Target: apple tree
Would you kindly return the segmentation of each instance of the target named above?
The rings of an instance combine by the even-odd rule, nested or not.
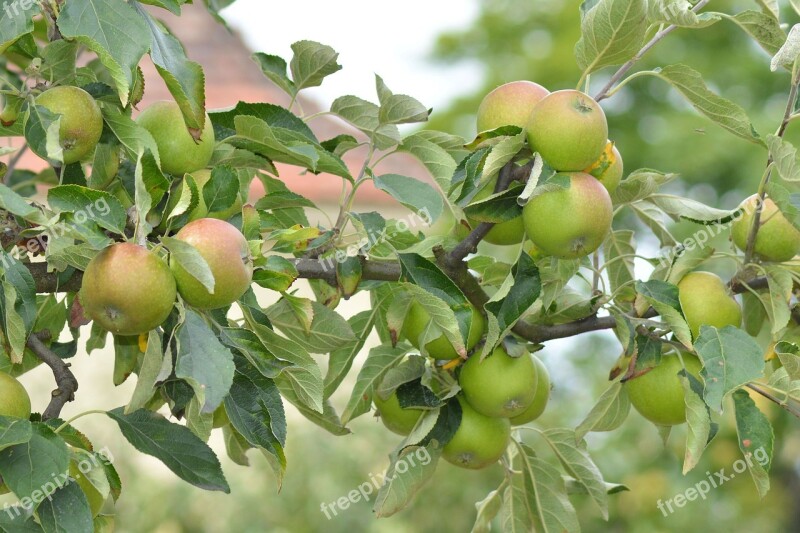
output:
[[[206,109],[204,72],[157,16],[162,8],[179,16],[183,0],[51,0],[12,3],[0,15],[2,136],[16,139],[0,185],[0,339],[0,477],[21,503],[0,514],[2,531],[111,531],[125,480],[72,422],[85,415],[110,417],[137,451],[159,458],[177,477],[204,490],[231,491],[208,439],[213,431],[223,431],[229,458],[242,465],[253,448],[263,455],[279,480],[292,473],[286,462],[287,404],[334,436],[348,435],[350,421],[374,411],[389,430],[402,435],[374,504],[378,518],[403,510],[444,460],[465,468],[503,468],[501,485],[477,505],[475,530],[580,531],[571,498],[589,498],[607,520],[609,498],[626,487],[603,478],[585,439],[587,433],[615,431],[634,407],[668,439],[672,426],[687,424],[683,472],[691,471],[719,431],[723,409],[733,410],[739,446],[760,497],[769,491],[774,435],[752,396],[760,395],[799,417],[800,349],[797,344],[800,231],[797,152],[783,135],[799,115],[800,29],[781,26],[777,2],[762,1],[759,8],[732,14],[706,10],[707,0],[586,0],[574,14],[582,36],[575,46],[575,87],[557,90],[529,81],[511,81],[489,93],[475,113],[477,135],[472,140],[422,127],[402,135],[398,125],[425,123],[432,111],[411,96],[394,93],[378,75],[372,101],[344,94],[325,111],[346,123],[335,138],[318,139],[296,101],[301,93],[341,70],[335,50],[312,40],[294,42],[290,59],[259,51],[252,64],[291,98],[288,106],[236,100],[225,110]],[[765,164],[758,190],[731,211],[661,191],[678,177],[667,169],[624,169],[625,148],[611,140],[602,102],[644,77],[668,84],[710,122],[763,149]],[[638,60],[676,31],[700,31],[713,24],[728,24],[767,52],[772,71],[786,81],[786,110],[774,133],[758,133],[742,107],[712,91],[697,71],[680,63],[639,71]],[[615,334],[621,352],[606,389],[576,428],[537,425],[555,384],[536,352],[550,341],[602,330]],[[82,380],[70,370],[70,359],[89,356],[107,345],[115,352],[114,384],[135,380],[135,391],[114,410],[66,414]],[[319,207],[283,184],[277,163],[342,179],[339,216],[324,223],[311,223]],[[44,363],[57,385],[44,412],[32,414],[29,394],[15,378]],[[409,212],[398,220],[354,209],[356,192],[367,183],[387,193]],[[149,55],[173,99],[138,108],[147,89],[138,63]],[[431,179],[379,172],[378,163],[401,154],[419,159]],[[371,306],[345,319],[337,305],[358,291],[368,293]],[[669,227],[679,219],[697,224],[693,237],[678,243]],[[16,168],[27,150],[48,163],[45,172]],[[704,267],[711,259],[728,261],[736,274],[724,280]],[[259,304],[255,290],[273,291],[280,298],[267,308]],[[252,180],[260,180],[266,195],[252,202],[247,194]],[[346,385],[350,400],[336,406],[331,395]],[[404,461],[422,449],[433,459],[426,464]],[[714,248],[707,241],[724,233],[731,243]],[[205,1],[213,15],[231,1]],[[657,239],[659,250],[637,246],[637,240]],[[297,294],[303,282],[313,290],[313,300]],[[356,168],[344,164],[344,155],[362,158]],[[372,331],[381,343],[366,348]]]

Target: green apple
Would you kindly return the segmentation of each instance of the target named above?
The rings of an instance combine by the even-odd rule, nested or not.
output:
[[[700,271],[687,273],[678,283],[680,304],[694,339],[698,337],[701,325],[706,325],[721,328],[729,325],[740,327],[742,319],[741,309],[726,285],[716,274]]]
[[[416,302],[412,302],[402,328],[402,333],[409,342],[417,348],[420,348],[420,337],[429,326],[432,319],[424,307]],[[458,354],[444,334],[428,342],[425,347],[429,355],[435,359],[446,360],[457,358]],[[471,307],[472,313],[472,325],[468,334],[467,350],[473,348],[483,336],[485,325],[485,320],[483,316],[475,307]]]
[[[513,426],[523,425],[537,419],[544,411],[549,400],[550,395],[551,385],[548,371],[539,358],[531,354],[536,369],[537,383],[536,383],[534,400],[527,409],[520,414],[509,419]]]
[[[481,362],[479,353],[472,355],[462,367],[458,380],[465,398],[474,409],[483,415],[499,418],[508,418],[520,415],[531,405],[536,395],[537,373],[533,360],[527,352],[518,358],[511,357],[501,344]]]
[[[215,141],[214,131],[209,117],[206,113],[203,130],[198,141],[194,139],[187,128],[180,108],[174,101],[160,101],[149,106],[140,113],[136,120],[138,124],[148,130],[153,137],[158,148],[162,171],[170,174],[179,175],[196,171],[206,167],[210,160],[214,149]]]
[[[769,198],[765,198],[762,208],[759,221],[759,228],[755,243],[755,253],[764,260],[778,262],[788,261],[800,252],[800,231],[791,224],[780,211],[777,205]],[[743,211],[742,215],[733,222],[732,229],[733,241],[740,250],[745,251],[756,208],[759,199],[759,195],[752,195],[743,202],[740,207]]]
[[[203,284],[195,278],[176,261],[171,256],[170,264],[176,280],[179,293],[186,303],[198,309],[214,309],[227,306],[239,299],[247,290],[252,282],[253,264],[247,241],[240,231],[228,222],[212,218],[202,218],[187,224],[176,234],[176,238],[194,246],[206,261],[215,279],[214,293],[209,292]]]
[[[608,136],[608,127],[605,115],[601,107],[589,96],[577,90],[562,90],[551,93],[536,104],[530,115],[526,131],[531,150],[540,154],[544,161],[558,171],[579,171],[585,169],[600,157],[606,145]]]
[[[513,125],[518,126],[524,129],[527,125],[530,114],[536,104],[550,93],[547,89],[536,83],[522,80],[510,82],[495,88],[484,97],[477,111],[477,131],[482,132],[492,130],[502,126]]]
[[[450,441],[443,447],[442,454],[443,458],[454,465],[469,469],[481,469],[498,461],[502,456],[508,445],[510,437],[510,424],[507,418],[495,418],[486,416],[474,410],[460,394],[457,399],[461,407],[462,413],[460,425]]]
[[[640,414],[655,424],[663,426],[672,426],[686,422],[684,388],[677,374],[683,368],[679,357],[674,354],[663,354],[659,364],[651,370],[626,382],[625,386],[631,403]],[[682,353],[683,361],[688,372],[699,379],[702,365],[699,359],[695,355],[688,353]]]
[[[80,294],[80,302],[87,316],[112,333],[119,335],[137,335],[148,332],[164,322],[174,306],[176,294],[176,282],[166,263],[154,253],[141,246],[131,243],[117,243],[103,250],[91,260],[83,276]]]
[[[523,220],[527,236],[539,250],[548,255],[569,259],[584,257],[599,248],[611,228],[613,213],[612,203],[607,190],[597,179],[585,173],[579,172],[565,173],[569,181],[569,187],[549,191],[531,199],[523,208]]]
[[[424,413],[423,409],[409,408],[401,408],[396,392],[392,393],[387,400],[383,400],[376,392],[373,396],[373,400],[377,411],[385,427],[395,433],[404,436],[410,434],[418,421]]]
[[[609,141],[600,157],[584,171],[599,180],[611,195],[618,186],[622,178],[624,169],[621,155],[613,142]]]
[[[524,238],[525,232],[522,214],[507,221],[499,223],[494,225],[484,238],[488,243],[499,245],[506,245],[519,244]],[[475,195],[473,201],[477,202],[486,198],[492,195],[496,186],[497,178],[493,178],[481,189]],[[473,227],[477,226],[480,222],[470,219],[469,222]]]
[[[36,96],[35,103],[46,108],[52,112],[61,115],[59,129],[59,143],[63,151],[63,164],[71,164],[81,160],[92,153],[101,136],[103,127],[103,118],[98,105],[92,96],[81,88],[70,86],[56,86]],[[41,157],[46,158],[47,154],[38,153]]]
[[[31,416],[31,404],[29,395],[21,383],[15,378],[4,372],[0,372],[0,416],[27,419]]]

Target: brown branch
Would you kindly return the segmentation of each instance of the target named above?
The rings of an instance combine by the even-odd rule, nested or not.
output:
[[[34,334],[30,336],[27,342],[27,347],[43,362],[51,368],[58,388],[52,392],[52,399],[42,415],[43,420],[47,420],[59,417],[62,409],[66,403],[74,400],[74,395],[78,388],[78,382],[74,375],[69,368],[70,365],[53,352],[43,343],[41,339]]]

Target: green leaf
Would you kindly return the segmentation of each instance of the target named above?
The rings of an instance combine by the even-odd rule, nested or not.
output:
[[[390,124],[381,124],[379,116],[380,108],[375,104],[351,95],[345,95],[334,100],[331,106],[331,112],[339,116],[357,128],[368,136],[379,150],[388,150],[401,142],[401,135],[396,125]]]
[[[0,184],[0,209],[1,209],[35,224],[47,224],[47,217],[43,214],[41,210],[33,206],[23,197],[4,184]]]
[[[766,136],[766,141],[770,156],[773,161],[773,167],[784,180],[788,182],[800,182],[800,166],[797,159],[797,150],[792,143],[780,137],[771,134]]]
[[[119,426],[123,435],[137,450],[160,460],[172,471],[182,479],[193,485],[206,490],[215,490],[229,493],[230,489],[222,471],[219,461],[212,450],[186,427],[170,422],[161,415],[142,409],[125,416],[122,407],[106,412]]]
[[[471,533],[490,533],[492,522],[499,513],[502,507],[502,496],[500,491],[504,485],[502,485],[496,490],[492,491],[482,500],[475,504],[477,515]]]
[[[288,337],[310,352],[324,354],[343,348],[353,342],[356,338],[350,326],[344,318],[334,311],[317,302],[310,302],[313,318],[309,324],[304,324],[299,321],[296,314],[292,309],[288,298],[283,298],[275,304],[264,310],[274,326],[280,330]]]
[[[28,9],[22,9],[21,4],[4,4],[9,7],[0,12],[0,52],[5,52],[7,48],[24,35],[31,33],[34,30],[33,17],[37,15],[41,14],[41,6],[33,2],[28,5]]]
[[[733,134],[746,140],[764,146],[764,141],[755,129],[751,121],[742,107],[737,104],[714,93],[708,89],[700,73],[686,65],[676,64],[651,72],[654,76],[658,77],[669,83],[683,95],[695,109],[720,126]]]
[[[794,66],[800,54],[800,24],[795,24],[790,30],[785,42],[781,47],[774,55],[769,66],[773,72],[782,67],[794,72]],[[791,0],[793,6],[797,10],[800,5],[800,1],[796,0]]]
[[[399,146],[399,150],[409,153],[419,160],[431,174],[441,190],[448,190],[450,186],[450,181],[456,169],[457,165],[454,159],[445,149],[424,137],[423,132],[418,132],[404,138],[401,145]]]
[[[500,142],[493,146],[491,152],[487,155],[485,160],[481,178],[482,184],[488,183],[491,179],[495,177],[506,164],[513,160],[523,147],[527,138],[524,131],[514,136],[504,138]]]
[[[215,287],[215,281],[214,276],[206,260],[197,249],[189,243],[173,237],[165,237],[160,240],[170,252],[170,259],[187,271],[190,275],[204,286],[207,290],[213,294]]]
[[[159,162],[160,160],[157,156],[158,152],[158,148],[151,134],[145,129],[121,111],[118,107],[109,105],[100,105],[105,123],[120,142],[125,148],[131,160],[138,161],[142,156],[148,149]]]
[[[140,61],[150,46],[151,36],[147,25],[131,4],[114,0],[86,0],[82,2],[70,2],[65,4],[61,10],[58,19],[58,26],[63,37],[76,40],[97,54],[101,62],[109,71],[114,80],[121,103],[126,106],[134,83],[134,73]]]
[[[703,399],[703,384],[692,375],[682,369],[677,373],[683,388],[686,407],[686,414],[688,430],[683,468],[684,475],[694,468],[698,463],[703,452],[718,430],[718,425],[711,421],[709,408]]]
[[[402,343],[395,347],[388,345],[380,345],[371,349],[357,377],[352,393],[342,414],[342,422],[346,424],[355,418],[369,411],[372,401],[373,392],[382,380],[386,372],[401,361],[410,348],[408,344]]]
[[[705,384],[704,397],[706,403],[713,411],[722,412],[722,401],[726,396],[746,383],[763,376],[764,364],[762,350],[753,338],[741,329],[731,326],[719,329],[704,324],[700,330],[700,334],[695,343],[695,349],[703,364],[701,375]]]
[[[637,281],[635,285],[637,293],[642,297],[643,301],[637,298],[637,311],[642,315],[649,305],[653,307],[670,327],[678,340],[688,348],[692,348],[692,341],[690,329],[681,312],[678,287],[668,282],[656,280],[650,280],[646,282]]]
[[[213,111],[209,113],[213,123],[217,140],[222,140],[236,133],[236,118],[240,116],[248,116],[260,119],[273,128],[280,128],[298,134],[307,141],[314,143],[318,142],[317,138],[305,122],[285,108],[277,105],[266,103],[247,103],[240,100],[232,109],[221,111]]]
[[[426,122],[431,111],[415,99],[407,95],[393,94],[384,83],[382,78],[376,74],[376,83],[381,105],[379,113],[379,120],[381,124],[402,124]]]
[[[800,380],[800,348],[791,342],[781,341],[776,344],[774,349],[780,361],[790,380]]]
[[[575,434],[576,439],[582,439],[588,432],[602,432],[611,431],[619,427],[625,420],[630,410],[630,401],[626,390],[619,381],[615,381],[601,396],[581,423],[576,427]]]
[[[17,418],[13,418],[0,415],[0,451],[11,446],[22,444],[29,442],[33,436],[33,427],[29,421]]]
[[[407,507],[414,497],[432,478],[439,458],[441,454],[441,448],[436,442],[426,446],[408,446],[403,449],[392,459],[385,476],[386,481],[380,489],[377,495],[373,511],[378,518],[386,518]]]
[[[490,314],[490,321],[497,321],[497,336],[488,334],[482,356],[488,354],[500,340],[504,338],[522,317],[538,299],[541,292],[542,283],[538,268],[528,254],[524,252],[520,254],[519,261],[513,266],[509,280],[514,280],[508,286],[507,292],[501,288],[484,307]]]
[[[378,189],[386,192],[399,202],[416,213],[421,214],[428,220],[436,220],[441,214],[444,206],[441,194],[430,185],[417,179],[397,174],[385,174],[374,177],[374,185]]]
[[[731,21],[737,25],[758,43],[770,56],[774,56],[783,45],[787,36],[781,28],[778,20],[773,15],[752,10],[748,10],[737,14],[735,16],[723,15],[726,19]]]
[[[294,282],[299,276],[296,266],[286,259],[275,255],[270,255],[263,266],[255,271],[253,277],[253,281],[260,286],[266,288],[281,292],[288,290]]]
[[[603,244],[603,254],[605,259],[606,271],[609,281],[610,293],[618,300],[631,300],[636,292],[632,284],[635,279],[634,264],[634,256],[636,252],[636,244],[634,238],[634,232],[630,230],[615,230],[610,232]]]
[[[587,75],[595,71],[607,66],[621,64],[634,56],[642,46],[647,28],[647,2],[643,0],[601,0],[586,12],[581,22],[581,37],[575,47],[575,54],[579,68]]]
[[[652,194],[648,199],[675,220],[684,219],[703,224],[711,224],[725,223],[730,222],[738,210],[724,210],[711,207],[692,199],[666,194]]]
[[[63,149],[60,143],[60,125],[61,115],[52,112],[40,105],[30,105],[24,121],[23,128],[26,142],[34,153],[54,165],[60,167],[63,163]]]
[[[300,413],[310,421],[336,436],[350,435],[351,431],[343,425],[339,416],[329,399],[323,400],[323,409],[321,413],[307,407],[303,401],[299,399],[292,385],[286,380],[281,377],[275,381],[284,399],[296,407]]]
[[[186,380],[192,387],[201,405],[203,413],[212,413],[222,402],[229,391],[233,380],[235,369],[231,352],[221,344],[216,335],[198,313],[187,309],[184,323],[178,327],[176,336],[178,345],[175,367],[176,377]]]
[[[347,320],[356,338],[349,344],[330,353],[327,372],[324,381],[324,397],[328,398],[335,392],[350,370],[355,359],[361,351],[380,314],[379,306],[374,306],[369,310],[364,310]]]
[[[287,366],[291,366],[291,363],[280,360],[271,353],[256,334],[248,329],[238,328],[225,328],[221,331],[220,340],[246,357],[252,366],[256,368],[264,376],[272,379],[277,377]]]
[[[567,473],[574,478],[576,482],[583,486],[588,494],[600,509],[604,519],[608,521],[608,500],[606,486],[602,475],[586,449],[586,442],[582,439],[577,439],[574,430],[556,428],[547,429],[543,434]]]
[[[691,10],[692,4],[687,0],[648,0],[648,18],[651,24],[659,24],[664,23],[689,28],[701,28],[709,26],[720,20],[721,18],[720,14],[709,12],[698,14]]]
[[[662,186],[672,181],[678,177],[678,174],[665,174],[661,172],[649,169],[638,169],[629,175],[626,179],[622,180],[617,188],[611,195],[614,205],[620,205],[629,203],[633,203],[648,197],[657,191]]]
[[[320,86],[324,78],[338,71],[343,67],[337,63],[338,54],[332,47],[312,41],[304,40],[293,43],[291,47],[294,54],[289,65],[295,85],[298,91],[308,87]]]
[[[87,497],[81,488],[77,483],[67,483],[42,501],[37,510],[37,515],[44,531],[50,533],[88,532],[94,530],[92,514]]]
[[[25,442],[7,447],[0,451],[0,475],[10,490],[19,498],[33,498],[34,491],[45,491],[48,487],[51,492],[55,490],[54,476],[59,476],[67,472],[69,465],[69,456],[66,443],[51,428],[41,423],[33,423],[31,438]]]
[[[287,74],[287,65],[286,61],[278,56],[259,52],[254,54],[250,57],[260,66],[263,74],[277,86],[289,95],[294,97],[297,93],[297,89],[294,84],[289,78]]]
[[[125,408],[125,415],[130,413],[146,406],[153,396],[156,390],[156,385],[162,367],[164,356],[162,349],[162,340],[157,330],[151,330],[148,335],[147,345],[141,363],[135,388],[130,401]]]
[[[101,227],[119,234],[124,233],[127,217],[125,209],[113,195],[103,192],[76,185],[61,185],[48,190],[47,198],[49,206],[57,211],[74,213],[75,219],[79,222],[86,220],[93,221]]]
[[[769,472],[772,460],[774,441],[774,435],[772,427],[766,416],[762,413],[746,391],[740,389],[733,393],[738,440],[740,449],[745,457],[745,461],[758,490],[759,496],[763,499],[770,487]]]
[[[519,444],[522,474],[525,481],[526,496],[534,526],[531,530],[546,532],[579,532],[580,528],[575,510],[567,497],[565,483],[557,469],[550,463],[540,458],[535,454],[534,450],[525,444]]]
[[[209,213],[212,213],[228,209],[235,203],[239,193],[239,184],[236,172],[230,167],[222,166],[218,166],[212,169],[209,181],[203,186],[202,191],[204,202]]]

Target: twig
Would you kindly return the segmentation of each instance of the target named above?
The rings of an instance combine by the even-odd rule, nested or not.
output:
[[[74,395],[78,388],[78,382],[74,375],[69,368],[70,365],[60,358],[45,345],[40,338],[33,334],[28,338],[27,345],[30,350],[43,362],[51,368],[58,388],[52,392],[52,399],[42,415],[43,420],[47,420],[59,417],[62,409],[66,403],[74,400]]]
[[[608,97],[608,93],[613,87],[648,51],[666,36],[679,27],[675,25],[670,25],[656,33],[654,37],[643,46],[635,56],[621,66],[612,76],[607,83],[597,94],[594,98],[597,103]],[[711,0],[701,0],[691,9],[696,12],[703,8]]]
[[[20,160],[28,149],[28,145],[25,143],[9,161],[6,172],[3,178],[3,183],[8,186],[11,182],[11,178],[16,167]]]

